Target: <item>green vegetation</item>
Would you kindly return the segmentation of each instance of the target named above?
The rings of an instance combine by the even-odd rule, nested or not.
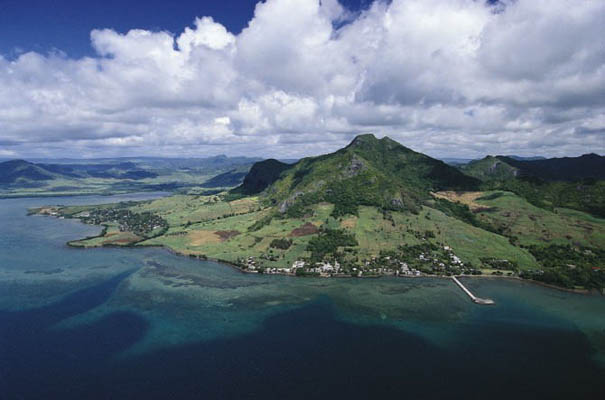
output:
[[[245,190],[257,193],[262,189],[268,204],[279,204],[278,210],[290,218],[300,218],[305,212],[305,207],[322,202],[334,204],[333,217],[356,215],[359,206],[372,206],[388,210],[418,212],[426,200],[430,198],[429,191],[443,189],[471,189],[479,186],[479,181],[442,162],[411,150],[388,138],[377,139],[372,135],[360,135],[349,146],[334,153],[317,157],[306,158],[293,165],[279,165],[273,160],[269,168],[269,161],[256,164],[242,186],[235,191]]]
[[[605,250],[603,249],[556,245],[551,245],[546,247],[532,246],[529,249],[543,267],[543,270],[535,271],[526,271],[521,275],[524,277],[568,288],[588,288],[601,289],[605,287]]]
[[[237,157],[231,158],[221,156],[204,159],[151,159],[143,158],[76,161],[50,164],[34,163],[22,160],[13,160],[0,163],[0,197],[51,196],[98,194],[102,195],[144,191],[175,191],[205,194],[231,188],[241,183],[255,159]]]
[[[109,223],[117,224],[121,232],[130,232],[143,237],[150,234],[155,231],[159,234],[168,228],[168,224],[166,220],[150,212],[135,213],[127,209],[119,208],[102,208],[98,209],[94,209],[89,212],[82,212],[80,218],[84,223],[99,225]]]
[[[271,161],[256,165],[238,190],[210,195],[175,195],[157,200],[105,206],[85,206],[41,209],[41,213],[79,218],[86,222],[104,224],[107,229],[102,235],[71,244],[86,246],[135,244],[139,246],[165,246],[181,254],[229,262],[248,272],[294,274],[298,276],[342,276],[491,274],[524,277],[567,287],[602,288],[603,253],[605,245],[605,220],[583,212],[556,206],[567,202],[546,200],[550,194],[538,193],[542,185],[568,187],[569,182],[532,183],[529,179],[493,180],[483,183],[484,187],[498,187],[492,191],[465,191],[478,188],[478,181],[440,162],[406,148],[389,139],[362,135],[342,150],[323,156],[304,159],[292,165]],[[527,188],[524,194],[502,190],[502,182]],[[540,198],[549,204],[534,205]],[[603,196],[597,189],[595,196],[601,201]],[[247,191],[259,192],[254,196],[246,195]]]
[[[434,208],[443,212],[444,214],[458,219],[473,226],[484,227],[481,223],[471,211],[467,205],[460,203],[456,202],[452,202],[444,199],[436,198],[429,203],[433,208]]]
[[[486,190],[503,190],[512,192],[524,198],[532,204],[538,207],[552,211],[559,207],[564,207],[586,212],[602,218],[605,218],[605,181],[586,180],[578,182],[548,182],[530,178],[523,178],[503,181],[495,181],[486,183],[482,186]]]
[[[519,172],[518,168],[516,168],[502,160],[496,157],[488,156],[480,160],[474,160],[465,165],[461,166],[461,170],[466,174],[484,181],[493,180],[504,180],[513,179],[518,176]]]
[[[292,239],[281,238],[279,239],[273,239],[270,244],[270,247],[273,248],[284,250],[286,250],[290,248],[292,244]]]
[[[242,185],[235,189],[234,192],[249,195],[255,194],[259,193],[278,179],[283,171],[288,169],[292,166],[273,159],[269,159],[254,164],[244,179]]]
[[[307,250],[312,253],[310,258],[312,262],[318,262],[323,260],[327,256],[334,256],[340,247],[357,246],[358,242],[353,235],[342,230],[334,229],[321,229],[318,235],[312,238],[308,243]]]
[[[558,207],[571,208],[605,218],[605,158],[594,154],[588,154],[580,157],[523,161],[501,156],[494,157],[490,156],[480,160],[473,161],[461,167],[462,171],[467,174],[483,181],[482,190],[503,190],[512,192],[524,198],[534,205],[551,211]]]

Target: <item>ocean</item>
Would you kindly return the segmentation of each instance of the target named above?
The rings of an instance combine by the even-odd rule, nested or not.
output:
[[[229,266],[177,256],[159,248],[129,248],[77,249],[66,246],[66,241],[94,234],[101,229],[71,220],[25,215],[29,207],[51,204],[77,204],[142,199],[163,194],[0,200],[0,399],[298,399],[333,398],[358,399],[486,399],[605,399],[605,296],[579,295],[513,280],[468,277],[461,280],[475,295],[496,300],[495,306],[476,306],[451,280],[434,278],[325,279],[243,274]]]

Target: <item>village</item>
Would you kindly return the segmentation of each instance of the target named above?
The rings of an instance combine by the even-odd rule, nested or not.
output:
[[[383,252],[378,256],[363,260],[359,263],[334,259],[327,259],[320,262],[312,262],[308,259],[294,261],[290,266],[280,267],[263,265],[263,257],[251,257],[237,259],[236,265],[245,272],[267,274],[278,274],[298,276],[335,277],[367,277],[390,276],[412,277],[429,276],[481,275],[481,270],[463,262],[454,252],[450,246],[444,245],[438,248],[439,252],[435,251],[435,246],[423,251],[418,251],[418,246],[400,246],[399,252]]]
[[[135,213],[127,209],[117,208],[98,208],[91,211],[86,211],[73,216],[88,224],[98,225],[110,222],[118,224],[118,227],[121,232],[132,232],[138,235],[143,236],[147,235],[156,230],[168,228],[168,223],[161,217],[152,213],[148,212]]]
[[[60,207],[43,207],[43,208],[31,210],[35,213],[61,218],[67,217],[72,218],[77,218],[86,224],[97,225],[116,224],[120,232],[131,232],[141,236],[148,236],[153,233],[154,235],[160,233],[168,228],[168,224],[166,220],[155,214],[147,212],[136,213],[124,208],[114,207],[101,207],[88,211],[84,211],[74,214],[66,214],[64,208]]]

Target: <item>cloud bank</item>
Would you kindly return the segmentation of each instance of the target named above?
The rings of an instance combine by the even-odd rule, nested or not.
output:
[[[367,10],[353,14],[334,0],[269,0],[256,6],[254,17],[240,34],[234,35],[211,17],[198,18],[180,34],[132,29],[125,34],[102,28],[91,32],[91,43],[97,56],[73,59],[59,52],[51,54],[25,53],[14,59],[0,56],[0,156],[72,156],[157,155],[202,157],[217,154],[297,157],[335,150],[359,133],[373,132],[379,136],[387,135],[416,150],[436,156],[478,157],[489,153],[560,156],[605,151],[605,2],[586,0],[530,0],[502,1],[494,5],[472,0],[399,0],[374,2]]]

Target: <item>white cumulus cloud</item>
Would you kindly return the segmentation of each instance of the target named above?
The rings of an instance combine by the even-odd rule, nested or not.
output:
[[[342,146],[356,134],[367,131],[390,136],[408,146],[435,156],[479,157],[488,153],[513,154],[576,155],[588,152],[605,153],[605,2],[589,0],[505,0],[494,6],[478,0],[377,0],[366,10],[353,14],[335,0],[268,0],[257,4],[253,18],[237,36],[210,16],[192,16],[193,24],[178,34],[133,29],[125,33],[102,29],[91,31],[91,44],[97,55],[74,60],[64,53],[41,54],[29,51],[12,58],[0,55],[0,156],[102,156],[136,154],[184,156],[205,156],[219,153],[295,157],[327,152]]]

